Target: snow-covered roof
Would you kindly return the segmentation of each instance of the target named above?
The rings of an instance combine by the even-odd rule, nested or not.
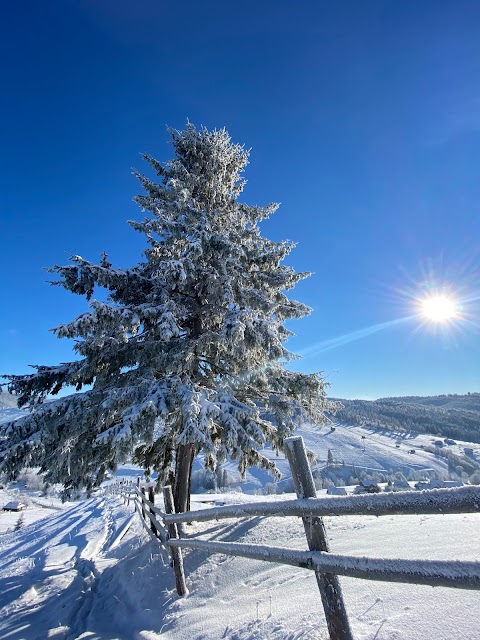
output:
[[[333,486],[335,487],[328,487],[327,492],[328,495],[347,495],[345,487],[337,487]]]
[[[4,505],[3,510],[10,511],[18,511],[26,509],[26,505],[23,503],[19,501],[11,501]]]

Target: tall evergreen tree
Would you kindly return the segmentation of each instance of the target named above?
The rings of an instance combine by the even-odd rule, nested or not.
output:
[[[23,466],[40,466],[49,482],[63,482],[67,491],[100,483],[106,470],[113,468],[130,457],[145,468],[159,472],[159,482],[173,479],[176,510],[188,509],[192,462],[195,455],[203,452],[206,465],[212,469],[230,457],[237,460],[242,474],[249,465],[262,466],[277,476],[275,465],[258,452],[267,443],[279,450],[299,419],[321,420],[327,404],[322,375],[290,372],[285,366],[294,357],[283,344],[291,334],[284,322],[310,313],[308,306],[289,299],[285,292],[308,275],[281,264],[294,245],[288,241],[274,242],[260,235],[259,223],[274,213],[278,205],[250,206],[238,201],[245,183],[241,176],[250,155],[241,145],[233,144],[226,130],[197,130],[190,122],[184,131],[170,131],[175,157],[164,165],[148,155],[144,156],[159,178],[157,182],[137,173],[145,192],[135,199],[148,216],[141,222],[128,223],[145,236],[148,244],[143,261],[130,269],[114,269],[105,254],[98,265],[73,255],[69,266],[55,266],[49,270],[61,277],[54,283],[90,300],[90,311],[53,330],[57,337],[74,339],[78,360],[57,366],[36,366],[32,375],[7,375],[10,391],[19,394],[19,404],[32,406],[32,413],[3,427],[0,445],[1,466],[13,477]],[[80,392],[44,404],[44,399],[71,384]],[[98,287],[109,291],[107,302],[91,298]]]

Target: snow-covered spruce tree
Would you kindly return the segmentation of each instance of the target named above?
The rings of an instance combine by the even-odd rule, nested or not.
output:
[[[285,292],[308,275],[281,264],[294,245],[289,242],[273,242],[261,236],[259,223],[276,211],[278,205],[250,206],[237,200],[246,182],[240,176],[248,161],[248,151],[232,142],[226,130],[211,131],[188,124],[185,131],[170,131],[175,157],[164,166],[150,156],[144,156],[159,176],[159,183],[137,174],[146,193],[135,200],[149,216],[142,222],[130,222],[132,227],[146,236],[145,260],[131,269],[114,269],[105,254],[98,265],[73,255],[71,265],[50,268],[62,278],[54,283],[91,300],[89,312],[53,330],[57,337],[74,339],[79,360],[55,367],[37,366],[34,375],[8,375],[9,390],[19,395],[19,405],[29,405],[35,410],[14,423],[3,426],[0,444],[1,466],[13,477],[23,466],[40,466],[48,482],[63,482],[67,491],[100,483],[105,472],[131,457],[146,469],[159,472],[159,482],[173,481],[176,510],[188,509],[193,456],[204,453],[206,467],[213,469],[229,456],[237,461],[242,474],[249,465],[261,466],[278,476],[275,465],[257,451],[266,443],[278,449],[302,417],[320,421],[327,406],[324,381],[319,374],[304,375],[285,368],[292,355],[284,345],[290,333],[284,321],[310,313],[309,307],[288,298]],[[71,385],[83,391],[44,404],[45,397]],[[109,290],[107,302],[92,299],[95,288]]]

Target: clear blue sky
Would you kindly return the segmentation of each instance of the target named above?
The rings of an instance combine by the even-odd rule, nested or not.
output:
[[[218,1],[106,0],[20,0],[3,6],[0,39],[2,65],[0,201],[0,372],[27,373],[29,364],[55,364],[73,359],[69,342],[57,340],[48,330],[86,310],[85,300],[46,284],[49,276],[41,267],[66,263],[68,252],[96,261],[105,249],[116,266],[138,263],[144,242],[125,222],[142,216],[132,197],[140,191],[130,167],[145,169],[138,152],[146,151],[163,161],[172,157],[165,125],[182,128],[188,118],[197,125],[227,128],[235,141],[252,148],[243,200],[254,205],[278,200],[283,205],[263,230],[274,239],[287,238],[299,242],[288,261],[297,269],[315,272],[297,287],[294,297],[312,306],[315,313],[291,326],[297,334],[290,347],[305,354],[302,371],[324,370],[333,384],[331,394],[341,398],[479,391],[480,382],[480,286],[480,3],[474,0],[404,2],[384,0],[222,2]],[[464,319],[443,330],[420,325],[418,318],[383,325],[415,313],[414,298],[446,286],[462,299]]]

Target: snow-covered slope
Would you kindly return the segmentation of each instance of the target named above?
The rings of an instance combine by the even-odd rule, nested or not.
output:
[[[0,637],[12,640],[36,640],[51,638],[58,640],[183,640],[324,639],[327,634],[314,574],[306,570],[243,559],[193,552],[185,554],[189,595],[181,599],[175,594],[173,573],[158,545],[142,530],[138,517],[118,499],[106,495],[62,507],[42,513],[37,504],[37,517],[46,516],[0,537]],[[371,582],[344,578],[342,582],[347,608],[357,640],[477,640],[480,636],[480,619],[477,614],[478,592]],[[454,516],[428,516],[356,517],[327,519],[327,528],[333,552],[389,557],[479,560],[480,552],[478,537],[480,514]],[[217,540],[262,543],[306,549],[302,523],[296,518],[255,520],[230,521],[189,526],[189,533],[203,533]],[[217,498],[222,501],[257,500],[256,496],[227,494]],[[14,527],[19,514],[1,514]]]
[[[13,395],[3,391],[0,388],[0,408],[7,408],[16,407],[17,405],[17,397]]]
[[[449,477],[448,460],[421,448],[430,447],[437,438],[426,434],[398,434],[388,431],[334,423],[334,429],[305,424],[298,428],[294,433],[303,437],[306,445],[314,454],[317,460],[316,470],[320,471],[326,466],[329,449],[335,462],[341,465],[346,464],[345,477],[351,475],[355,466],[355,472],[378,473],[388,476],[400,471],[408,478],[413,471],[426,476],[437,475],[442,479]],[[242,483],[238,482],[233,485],[247,492],[259,489],[272,479],[264,470],[252,468],[247,470],[246,482]],[[282,480],[279,485],[281,490],[290,477],[289,465],[282,453],[278,456],[269,449],[261,452],[274,461],[282,473]],[[462,456],[465,446],[480,449],[479,445],[457,441],[454,445],[445,445],[445,449]],[[235,474],[235,466],[232,462],[228,467],[230,473]]]
[[[344,425],[337,423],[334,431],[323,428],[320,432],[314,426],[304,425],[299,432],[304,438],[306,444],[320,460],[327,461],[328,448],[332,451],[335,460],[360,467],[393,471],[424,470],[432,469],[440,473],[447,473],[447,463],[433,454],[422,450],[422,446],[430,446],[437,438],[424,434],[397,434],[391,431],[365,428],[357,426]],[[463,448],[463,443],[458,443],[449,447],[453,452],[460,453]],[[414,454],[409,452],[415,450]],[[395,446],[400,443],[399,447]]]
[[[16,404],[11,406],[5,405],[0,405],[0,424],[16,419],[26,414],[26,411],[23,409],[19,409]]]

